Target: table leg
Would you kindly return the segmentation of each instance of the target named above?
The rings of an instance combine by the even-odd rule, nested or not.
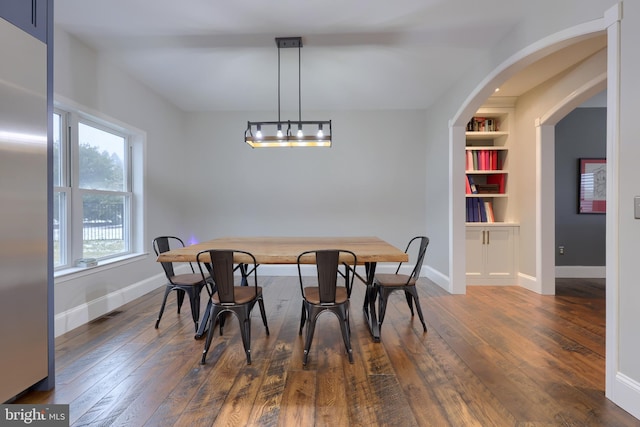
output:
[[[247,278],[248,276],[248,272],[247,274],[248,268],[248,264],[239,264],[239,268],[241,273],[241,286],[247,286],[248,284]]]
[[[373,285],[375,274],[376,264],[375,262],[365,263],[366,277],[366,287],[363,310],[368,325],[373,338],[374,342],[380,342],[380,332],[375,305],[377,295],[377,291]]]

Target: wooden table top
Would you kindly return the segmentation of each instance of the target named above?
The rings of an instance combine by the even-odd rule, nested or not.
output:
[[[242,250],[252,253],[256,258],[258,264],[295,264],[299,254],[307,250],[328,249],[346,249],[355,253],[359,264],[378,262],[408,262],[408,255],[394,246],[376,237],[225,237],[199,243],[182,248],[174,249],[159,255],[157,262],[195,262],[197,253],[203,250],[212,249],[227,249]],[[250,262],[247,260],[238,258],[237,262]]]

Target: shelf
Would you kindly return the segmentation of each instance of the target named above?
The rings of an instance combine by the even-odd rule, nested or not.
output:
[[[468,175],[478,175],[497,174],[508,174],[508,171],[504,170],[468,170],[464,172]]]
[[[464,224],[468,227],[501,227],[506,226],[510,227],[519,226],[519,223],[515,222],[467,222]]]
[[[471,145],[465,147],[465,150],[470,151],[478,151],[485,150],[489,151],[491,150],[502,151],[506,151],[510,148],[503,146],[502,146],[480,145],[476,146]]]
[[[467,140],[479,140],[496,139],[501,137],[505,137],[509,135],[509,132],[502,131],[484,132],[475,132],[467,131],[465,134]]]
[[[508,197],[508,193],[474,193],[470,194],[466,194],[464,195],[468,198],[504,198]]]

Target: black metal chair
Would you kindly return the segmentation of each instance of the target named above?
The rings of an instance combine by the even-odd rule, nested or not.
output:
[[[207,287],[210,297],[210,309],[208,318],[209,326],[201,361],[204,365],[212,341],[216,319],[222,314],[228,312],[234,313],[239,322],[241,335],[248,365],[251,364],[251,351],[250,347],[251,327],[251,312],[257,301],[259,305],[262,318],[268,336],[269,330],[266,317],[262,292],[262,288],[257,283],[257,263],[255,257],[249,252],[237,250],[204,250],[197,254],[197,261],[203,280],[209,273],[215,286],[211,288]],[[234,260],[235,256],[244,256],[252,261],[239,263],[234,268]],[[236,279],[233,274],[238,268],[241,272],[241,286],[235,286]],[[220,328],[220,335],[223,331],[223,323],[221,317]]]
[[[200,310],[200,293],[206,282],[209,278],[203,279],[202,275],[195,272],[193,265],[188,263],[192,273],[175,274],[173,263],[169,262],[162,262],[161,264],[165,273],[168,283],[166,284],[164,298],[154,327],[158,328],[164,311],[168,295],[173,291],[177,291],[177,311],[179,315],[186,294],[189,298],[192,316],[195,326],[195,330],[198,331],[198,326]],[[182,247],[186,246],[180,238],[173,236],[161,236],[153,239],[153,246],[156,256],[173,248]]]
[[[416,287],[416,283],[419,277],[428,244],[429,244],[429,238],[424,236],[417,236],[410,240],[404,252],[407,253],[414,242],[419,242],[419,246],[414,268],[410,275],[398,273],[403,263],[398,264],[395,274],[376,274],[374,280],[374,287],[377,291],[379,299],[378,304],[378,319],[379,327],[381,328],[385,315],[388,298],[391,293],[395,291],[404,291],[412,316],[414,315],[413,302],[414,302],[425,333],[427,329],[423,316]]]
[[[349,307],[349,302],[357,260],[355,253],[345,250],[323,250],[305,251],[298,256],[297,261],[300,285],[303,299],[301,319],[299,332],[301,336],[305,323],[307,327],[303,359],[303,365],[306,366],[317,320],[320,314],[327,311],[332,312],[339,319],[343,339],[350,363],[353,363],[353,354],[350,342]],[[303,276],[301,265],[315,265],[316,276]],[[338,286],[338,277],[344,278],[344,286]],[[340,263],[345,267],[345,272],[340,271]]]

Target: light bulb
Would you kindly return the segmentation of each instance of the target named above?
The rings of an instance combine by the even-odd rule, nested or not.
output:
[[[281,126],[279,123],[277,127],[277,131],[276,135],[278,138],[282,138],[283,137],[283,133],[281,127]]]
[[[300,138],[302,138],[304,135],[302,129],[302,125],[298,125],[297,137]]]
[[[324,136],[323,129],[323,125],[321,124],[319,124],[317,135],[317,138],[323,138]]]
[[[261,131],[261,125],[257,125],[256,138],[258,139],[262,139],[263,135]]]

